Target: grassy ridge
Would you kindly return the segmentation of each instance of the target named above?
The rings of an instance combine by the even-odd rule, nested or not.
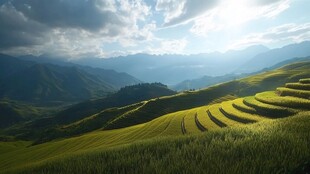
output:
[[[266,72],[253,76],[217,85],[198,91],[191,91],[165,97],[161,97],[149,100],[142,106],[124,114],[118,114],[106,124],[100,119],[96,120],[88,119],[74,123],[75,127],[69,126],[64,126],[60,129],[49,130],[48,133],[44,133],[44,138],[49,140],[54,138],[71,136],[86,132],[83,126],[88,125],[86,130],[94,130],[99,128],[96,126],[92,127],[93,123],[85,123],[88,121],[92,122],[95,121],[97,125],[101,125],[106,130],[122,128],[147,122],[166,114],[201,106],[207,105],[211,103],[219,103],[223,101],[250,95],[267,90],[274,90],[276,87],[281,86],[288,82],[292,82],[297,81],[301,78],[310,77],[310,62],[301,62],[285,66],[276,70]],[[71,134],[73,127],[75,134]],[[97,114],[93,114],[88,117],[92,117]],[[208,125],[212,127],[209,123],[203,123]],[[198,114],[198,120],[201,115]],[[67,124],[72,125],[72,122]],[[84,130],[79,130],[79,128],[84,129]]]
[[[276,91],[280,94],[278,95],[285,96],[292,96],[299,97],[303,98],[308,99],[310,98],[310,91],[306,90],[295,89],[287,88],[280,87],[276,89],[278,90]]]
[[[265,92],[259,93],[255,95],[255,99],[261,102],[274,105],[287,107],[294,108],[305,109],[309,109],[310,104],[310,100],[296,97],[286,96],[278,96],[275,92],[271,91],[267,91],[269,92]]]
[[[275,89],[276,87],[284,85],[285,83],[297,81],[302,78],[310,77],[310,62],[300,62],[285,66],[276,70],[266,72],[253,76],[217,85],[198,91],[189,91],[175,95],[166,97],[162,97],[151,100],[137,111],[122,117],[117,118],[104,128],[108,129],[112,129],[125,127],[146,122],[165,114],[200,106],[210,104],[211,102],[216,103],[224,101],[228,99],[245,96],[252,95],[258,92]],[[222,98],[218,102],[218,98]]]
[[[287,88],[298,89],[306,90],[310,90],[310,84],[296,83],[286,83],[285,87]]]
[[[304,79],[300,79],[299,82],[305,84],[310,84],[310,78],[306,78]]]
[[[293,117],[289,117],[282,119],[264,121],[253,125],[238,128],[224,129],[217,131],[208,132],[200,135],[159,139],[154,139],[136,143],[128,146],[118,147],[106,150],[102,148],[81,153],[52,159],[10,171],[15,173],[122,173],[286,173],[292,171],[301,163],[310,158],[310,120],[308,117],[310,112],[303,112]]]
[[[0,171],[6,172],[45,173],[74,173],[114,172],[123,173],[127,172],[132,173],[204,173],[223,173],[227,172],[234,173],[243,173],[246,169],[251,173],[271,173],[287,171],[293,169],[303,160],[310,156],[309,149],[309,113],[309,100],[296,97],[279,96],[274,92],[258,93],[253,99],[258,100],[256,104],[262,108],[269,108],[272,113],[278,107],[294,108],[298,114],[289,118],[274,120],[260,114],[256,108],[249,105],[243,105],[245,100],[241,98],[229,101],[225,101],[230,92],[235,90],[239,93],[245,94],[261,84],[258,80],[268,83],[278,77],[279,72],[266,73],[266,78],[260,77],[250,77],[248,82],[253,83],[251,87],[243,89],[238,87],[245,84],[240,80],[217,85],[204,90],[153,99],[129,109],[119,110],[120,108],[111,109],[109,112],[121,114],[112,121],[114,125],[125,128],[106,130],[97,130],[80,136],[54,141],[33,146],[17,146],[9,150],[8,143],[1,146],[9,151],[0,155]],[[222,103],[173,112],[163,105],[182,107],[187,107],[186,102],[190,106],[204,99],[208,102],[217,101],[211,98],[219,95],[223,95]],[[213,116],[232,128],[217,130],[221,128],[208,116],[208,112],[213,107],[217,109]],[[303,72],[299,69],[290,73],[291,79],[309,74],[308,70]],[[196,120],[208,131],[204,134],[192,135],[190,134],[201,132]],[[83,125],[81,121],[65,126],[64,131],[68,128]],[[252,122],[260,122],[253,125],[244,125],[245,120]],[[100,115],[95,115],[83,120],[87,122]],[[157,117],[156,113],[169,112]],[[182,127],[188,136],[183,137]],[[306,65],[302,64],[296,67],[303,67]],[[283,81],[283,73],[280,77]],[[182,106],[176,105],[181,102]],[[256,80],[257,84],[252,80]]]
[[[17,166],[23,167],[47,160],[51,158],[57,158],[62,155],[65,156],[103,148],[108,148],[120,145],[128,144],[143,140],[159,137],[174,136],[185,134],[189,135],[199,133],[205,131],[199,128],[201,126],[206,130],[210,131],[218,129],[220,127],[239,127],[241,128],[245,126],[243,123],[250,123],[271,120],[265,116],[261,115],[257,112],[253,113],[252,111],[257,111],[254,107],[243,105],[244,98],[229,101],[225,101],[219,104],[215,104],[172,113],[164,115],[149,122],[133,126],[120,129],[100,131],[95,131],[81,136],[37,145],[18,149],[14,149],[10,152],[3,154],[0,158],[0,169],[13,168]],[[259,93],[258,96],[262,95],[269,98],[270,101],[281,101],[290,104],[290,102],[303,101],[307,101],[305,99],[294,97],[282,97],[274,94],[275,92],[269,92],[265,93]],[[277,113],[280,107],[257,102],[255,104],[260,107],[269,109],[269,111]],[[310,113],[302,110],[296,110],[296,112],[306,112],[305,116]],[[257,98],[252,97],[252,104]],[[146,102],[137,108],[141,107],[148,102]],[[244,109],[239,109],[237,105]],[[26,160],[29,164],[25,163]]]
[[[153,119],[159,116],[169,113],[175,112],[175,111],[188,109],[212,103],[217,103],[230,99],[236,98],[237,96],[241,97],[255,94],[255,93],[264,91],[269,90],[274,90],[276,87],[284,85],[285,83],[297,81],[302,78],[310,77],[310,62],[300,62],[285,66],[276,70],[265,72],[254,76],[248,77],[242,79],[216,85],[202,90],[190,92],[186,92],[176,95],[168,97],[164,97],[152,100],[143,107],[138,110],[138,112],[133,112],[133,113],[122,118],[117,121],[106,127],[108,129],[112,129],[116,128],[129,126],[135,124],[142,123]]]

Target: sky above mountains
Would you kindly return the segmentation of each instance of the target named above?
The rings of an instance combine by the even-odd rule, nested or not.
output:
[[[75,58],[86,57],[110,57],[138,53],[161,54],[192,54],[217,51],[225,51],[231,49],[241,49],[253,45],[261,44],[273,48],[310,39],[310,13],[308,0],[212,0],[88,0],[0,0],[0,52],[13,55],[21,55],[32,54],[37,55],[46,54],[59,57]]]

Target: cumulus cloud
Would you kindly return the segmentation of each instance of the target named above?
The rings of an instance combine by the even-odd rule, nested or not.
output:
[[[147,16],[151,15],[150,8],[141,0],[48,0],[4,0],[0,5],[0,21],[1,25],[0,32],[0,51],[10,53],[43,53],[47,51],[53,52],[69,56],[79,56],[94,54],[103,55],[103,45],[106,43],[116,42],[123,39],[129,42],[148,40],[152,35],[151,31],[154,27],[149,25],[144,22]]]
[[[310,23],[301,24],[289,23],[291,24],[286,24],[275,27],[269,29],[265,32],[261,33],[255,33],[248,35],[232,44],[229,49],[238,49],[247,47],[252,45],[263,44],[267,44],[283,42],[288,42],[286,41],[293,42],[301,42],[306,40],[310,40]]]
[[[185,23],[192,20],[196,17],[201,15],[205,13],[209,10],[216,6],[218,2],[218,0],[158,0],[156,6],[156,10],[159,11],[164,11],[165,21],[164,26],[171,26],[180,24]]]

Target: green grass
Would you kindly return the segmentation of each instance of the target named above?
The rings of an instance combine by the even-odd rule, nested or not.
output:
[[[299,82],[305,84],[310,84],[310,78],[303,78],[305,79],[300,79]]]
[[[201,132],[197,126],[195,120],[195,116],[197,112],[197,110],[195,107],[194,109],[188,110],[188,111],[185,116],[184,119],[184,123],[185,129],[187,134],[190,134],[201,133]]]
[[[204,107],[199,107],[199,109],[197,109],[197,118],[201,124],[203,126],[209,131],[213,130],[217,130],[221,128],[211,120],[207,114],[207,109],[208,111],[209,106],[202,106]]]
[[[278,106],[264,103],[257,100],[256,100],[254,96],[249,96],[251,97],[245,97],[243,101],[246,105],[250,107],[255,108],[256,112],[260,113],[267,116],[268,117],[277,117],[282,116],[282,117],[291,115],[297,112],[296,110],[286,107]]]
[[[287,88],[297,89],[306,90],[310,90],[310,84],[296,83],[286,83],[285,86]]]
[[[7,142],[0,142],[0,154],[3,154],[8,152],[18,150],[16,149],[24,148],[31,145],[31,142],[27,141],[9,141]]]
[[[184,110],[214,103],[219,103],[223,101],[229,100],[244,96],[253,95],[258,92],[269,90],[274,90],[275,88],[285,84],[285,83],[297,81],[302,78],[309,77],[310,75],[310,62],[300,62],[285,66],[281,68],[256,75],[216,85],[201,90],[190,92],[186,92],[170,96],[162,97],[150,100],[144,105],[134,112],[131,112],[123,116],[120,116],[111,121],[109,125],[105,126],[106,129],[112,129],[121,128],[137,124],[144,123],[153,119],[169,113],[172,113],[180,110]]]
[[[294,131],[299,133],[300,129],[305,129],[295,118],[301,118],[306,122],[310,122],[309,117],[310,111],[306,112],[302,110],[309,110],[309,100],[295,97],[279,96],[274,92],[263,92],[251,97],[241,98],[216,104],[189,109],[167,114],[148,122],[120,129],[106,130],[98,130],[75,137],[65,139],[61,139],[37,145],[29,146],[31,142],[9,142],[0,144],[2,153],[0,157],[0,171],[15,171],[29,170],[29,172],[38,172],[42,169],[45,173],[53,172],[60,173],[68,170],[73,160],[79,165],[86,166],[85,170],[92,172],[98,169],[99,171],[104,170],[115,172],[113,168],[119,165],[120,172],[131,171],[125,166],[135,166],[135,160],[143,165],[134,172],[143,171],[148,172],[150,168],[154,167],[154,171],[163,172],[162,163],[152,156],[158,155],[162,158],[168,153],[153,151],[156,146],[152,143],[159,144],[158,148],[168,149],[182,156],[181,154],[185,155],[186,159],[180,159],[182,166],[186,164],[192,164],[188,160],[196,159],[196,167],[186,169],[184,171],[201,173],[203,167],[199,165],[199,161],[205,164],[206,161],[212,164],[218,164],[219,168],[211,168],[210,171],[219,172],[228,164],[218,162],[231,155],[241,161],[240,166],[236,168],[231,168],[232,172],[243,171],[239,167],[243,167],[250,164],[245,159],[249,160],[257,159],[254,154],[260,155],[261,147],[272,142],[278,149],[278,154],[282,150],[291,150],[289,157],[301,155],[309,154],[310,150],[306,151],[299,151],[309,147],[299,146],[298,141],[293,143],[294,146],[290,146],[287,142],[291,143],[293,137],[298,139],[299,134],[294,134]],[[250,110],[259,108],[271,112],[277,112],[295,107],[308,106],[300,110],[293,110],[300,115],[284,119],[279,119],[275,120],[265,117],[258,112],[253,114]],[[106,162],[101,166],[92,168],[93,163],[98,164],[95,160],[91,165],[84,161],[84,155],[90,161],[98,159],[97,153],[109,154],[112,156],[103,156],[101,162]],[[167,167],[167,172],[179,173],[180,167],[171,152],[169,158],[174,159],[171,161],[172,168]],[[140,108],[157,99],[147,101],[131,110],[126,107],[123,108],[122,116],[132,112],[138,112]],[[268,171],[261,167],[263,160],[266,160],[265,156],[261,156],[262,161],[258,162],[254,160],[253,163],[255,167],[252,172],[257,173]],[[202,141],[204,137],[212,136],[202,144],[215,143],[211,147],[207,146],[203,148],[194,144]],[[272,167],[278,167],[284,163],[279,163],[275,166],[275,162],[280,159],[276,155],[270,163],[266,163],[272,171]],[[185,146],[184,141],[193,140],[192,150],[188,149],[184,151],[180,147]],[[195,119],[197,114],[198,122],[208,130],[206,134],[197,134],[202,132],[198,127]],[[249,151],[244,152],[237,149],[231,151],[227,151],[229,145],[235,147],[240,142],[239,146]],[[202,158],[201,154],[208,155],[208,154],[219,153],[219,157],[212,159],[208,156]],[[120,160],[118,164],[105,161],[111,157],[117,157],[113,160]],[[296,127],[283,127],[277,129],[280,125],[288,122]],[[148,163],[143,160],[139,162],[139,158],[140,159],[153,160],[155,163],[148,167]],[[221,122],[230,128],[218,130],[221,126],[216,122]],[[108,111],[120,113],[121,108],[115,108]],[[84,170],[77,166],[75,173],[83,172]],[[288,137],[278,142],[277,135],[282,135],[282,138]],[[169,149],[171,145],[175,147],[173,143],[177,143],[177,149]],[[248,126],[242,123],[252,123],[258,122],[260,123]],[[217,121],[208,117],[207,110]],[[194,134],[198,136],[188,136],[181,138],[183,134],[191,135]],[[309,131],[301,136],[308,135],[307,144],[309,141]],[[301,147],[297,151],[289,148],[295,148],[295,146]],[[235,157],[244,153],[247,154],[240,158]],[[185,132],[182,132],[182,123],[184,123]],[[214,145],[224,148],[224,150],[217,149]],[[273,134],[264,132],[270,129]],[[122,151],[119,155],[115,149]],[[59,160],[63,162],[63,165],[58,164]],[[243,104],[248,103],[252,104],[251,106]],[[290,120],[282,123],[281,120]],[[217,136],[220,136],[219,141],[217,142]],[[247,159],[247,155],[253,156]],[[248,147],[243,145],[249,143]],[[263,154],[268,152],[262,150]],[[282,105],[287,105],[285,109]],[[76,125],[81,125],[81,123],[76,123]],[[147,147],[144,152],[143,147]],[[216,163],[211,163],[214,159]],[[254,148],[251,152],[250,147]],[[170,141],[172,144],[166,144]],[[280,146],[276,143],[282,143]],[[130,161],[121,161],[126,159]],[[292,168],[283,168],[286,170]],[[271,172],[280,172],[277,170]],[[128,155],[135,152],[136,154]],[[294,121],[299,123],[294,124]]]
[[[301,78],[305,78],[310,76],[310,62],[301,62],[293,64],[281,68],[241,79],[215,85],[205,89],[191,92],[180,93],[175,95],[157,98],[146,101],[144,105],[138,108],[136,108],[123,114],[116,114],[106,125],[104,117],[97,117],[101,119],[90,119],[87,118],[83,121],[65,123],[65,125],[61,125],[61,129],[51,129],[46,132],[43,132],[41,136],[44,139],[49,140],[61,137],[75,136],[79,134],[95,130],[101,125],[106,130],[117,129],[148,122],[163,115],[179,111],[207,105],[211,103],[219,103],[228,100],[246,96],[253,95],[258,92],[269,90],[274,90],[275,88],[285,84],[285,83],[297,81]],[[39,123],[32,126],[26,126],[21,128],[25,132],[11,131],[16,134],[9,134],[11,135],[27,134],[31,130],[37,130],[37,125],[43,125]],[[94,118],[94,115],[99,115],[101,111],[97,113],[89,115],[89,117]],[[213,125],[208,122],[205,124],[211,124],[208,126],[212,129]],[[70,118],[75,116],[75,114],[70,115],[68,112]],[[28,138],[36,137],[38,136],[28,136]],[[199,119],[200,123],[205,121]],[[198,113],[198,118],[202,117]],[[35,131],[32,132],[36,135]]]
[[[221,109],[227,114],[237,119],[236,120],[236,121],[243,122],[243,119],[246,122],[255,122],[264,120],[269,118],[263,117],[260,115],[243,112],[233,107],[232,103],[234,102],[232,101],[229,101],[221,103]]]
[[[241,125],[243,123],[238,122],[234,120],[232,120],[228,118],[219,110],[221,106],[220,104],[215,104],[210,106],[209,110],[212,116],[216,118],[219,121],[230,127],[233,126]]]
[[[255,109],[251,106],[245,104],[244,101],[246,99],[242,98],[241,98],[234,100],[232,104],[234,108],[238,109],[238,110],[252,114],[256,114],[257,113],[256,109]]]
[[[286,107],[300,109],[309,109],[310,104],[310,100],[306,99],[299,98],[295,97],[287,96],[279,96],[273,91],[269,91],[265,92],[259,93],[255,95],[255,99],[261,102],[273,105],[283,106]]]
[[[3,173],[90,173],[287,173],[292,171],[300,164],[309,159],[310,155],[310,126],[309,112],[304,112],[292,117],[274,120],[266,120],[259,123],[242,127],[238,127],[203,133],[203,134],[179,137],[154,139],[134,143],[129,145],[116,147],[107,149],[103,147],[73,154],[60,156],[36,163],[30,163],[20,168],[18,166],[8,171],[2,170]],[[15,153],[15,159],[18,160],[20,155],[17,150]],[[37,157],[36,152],[31,151],[32,157]],[[1,162],[5,161],[6,156],[1,156]],[[43,148],[42,153],[49,149]]]
[[[308,99],[310,99],[310,91],[307,90],[293,89],[281,87],[277,88],[277,93],[282,96],[290,96],[303,98]]]

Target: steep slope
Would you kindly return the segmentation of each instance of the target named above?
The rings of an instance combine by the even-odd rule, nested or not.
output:
[[[163,96],[167,96],[177,94],[168,88],[164,85],[159,83],[150,83],[152,84],[144,83],[146,84],[141,84],[123,87],[119,91],[114,94],[112,94],[105,98],[96,100],[88,101],[75,105],[65,110],[58,113],[53,119],[57,120],[57,124],[63,124],[78,120],[87,116],[92,115],[100,111],[104,110],[108,108],[116,107],[120,107],[146,100]]]
[[[75,102],[104,96],[124,86],[140,83],[140,81],[129,75],[124,73],[120,73],[110,70],[96,69],[87,67],[75,66],[60,66],[49,64],[38,64],[34,62],[20,60],[10,56],[1,55],[0,64],[1,68],[0,87],[0,98],[8,98],[12,100],[16,100],[42,104],[52,102]]]
[[[137,159],[151,158],[159,163],[158,159],[162,160],[162,154],[177,153],[173,156],[169,155],[169,161],[175,164],[180,161],[185,162],[195,160],[196,165],[200,166],[199,171],[206,168],[197,164],[201,160],[210,162],[211,159],[205,158],[209,153],[213,154],[212,160],[219,162],[226,158],[233,160],[240,156],[240,150],[243,155],[241,159],[246,158],[247,163],[239,162],[241,166],[248,165],[252,160],[251,171],[273,171],[279,165],[284,163],[288,165],[286,169],[293,169],[310,154],[309,148],[309,107],[305,108],[304,106],[310,106],[310,101],[296,96],[280,96],[273,92],[259,93],[251,97],[241,98],[212,105],[199,107],[164,115],[149,122],[121,129],[102,131],[96,131],[80,136],[28,147],[23,147],[4,153],[0,158],[0,170],[28,170],[29,173],[43,170],[52,171],[57,170],[66,171],[70,169],[81,171],[97,170],[105,170],[116,166],[116,159],[122,161],[123,157],[132,164],[132,160],[128,155],[136,155]],[[114,160],[103,167],[92,168],[89,159],[97,164],[99,159]],[[196,134],[202,132],[209,132],[198,136],[182,138],[171,138],[171,136],[186,134]],[[272,157],[271,163],[262,170],[261,165]],[[310,79],[302,79],[298,84],[309,84]],[[83,168],[71,166],[83,161]],[[218,131],[209,131],[219,129],[223,127],[237,127],[230,129],[225,129]],[[209,171],[223,171],[225,167],[219,167],[222,169],[214,168]],[[261,122],[247,127],[247,123]],[[140,171],[148,171],[145,167],[141,166]],[[125,144],[138,142],[140,143],[129,146]],[[177,159],[181,154],[188,158]],[[203,123],[213,124],[213,129]],[[228,164],[220,162],[220,166],[227,166]],[[274,119],[288,116],[292,116],[285,119]],[[167,169],[160,165],[160,171]],[[109,159],[113,152],[115,158]],[[290,158],[283,158],[289,153]],[[126,166],[125,164],[124,171],[128,172]],[[200,118],[198,114],[205,114]],[[186,149],[180,148],[189,145]],[[168,170],[175,171],[174,167]],[[159,147],[162,151],[156,151]],[[196,166],[189,170],[195,170]],[[280,144],[274,146],[275,142]],[[222,153],[223,147],[226,151]],[[104,154],[95,155],[100,152]],[[240,166],[235,168],[241,170]],[[169,138],[159,139],[169,136]],[[189,155],[189,150],[193,156]],[[158,139],[150,139],[157,137]],[[140,141],[148,139],[148,141]]]
[[[88,99],[95,96],[100,93],[103,93],[100,95],[105,95],[109,92],[114,91],[113,87],[106,85],[96,81],[96,78],[89,75],[73,67],[64,69],[57,67],[60,70],[55,70],[55,67],[52,68],[48,67],[52,65],[35,64],[29,68],[22,71],[16,73],[6,78],[1,84],[0,91],[1,91],[0,96],[3,98],[8,98],[16,100],[35,102],[62,101],[79,101]]]
[[[196,91],[190,91],[177,94],[177,95],[159,98],[148,101],[140,108],[129,113],[118,117],[108,125],[104,128],[109,129],[113,129],[117,128],[124,127],[149,121],[162,115],[173,112],[177,111],[191,108],[208,104],[214,100],[229,95],[233,95],[241,97],[252,95],[256,93],[268,90],[272,90],[279,86],[283,85],[288,82],[292,82],[296,81],[301,78],[310,77],[310,62],[301,62],[299,63],[291,64],[275,70],[269,71],[256,75],[237,80],[232,81],[213,86],[202,90]]]
[[[83,102],[72,106],[50,117],[38,119],[23,125],[20,127],[15,127],[9,130],[11,136],[13,133],[15,136],[17,133],[19,137],[30,138],[37,138],[39,135],[44,141],[52,138],[73,135],[97,129],[118,115],[121,115],[134,109],[141,106],[144,102],[140,102],[154,98],[176,94],[177,93],[169,89],[165,85],[158,83],[153,83],[151,84],[140,84],[121,88],[118,92],[110,95],[105,98]],[[69,128],[73,130],[68,131],[68,129],[63,132],[62,126],[70,123],[73,123]],[[80,124],[74,124],[77,120]],[[84,118],[89,116],[92,116],[90,117],[84,120]]]
[[[170,96],[161,97],[149,100],[142,103],[138,103],[129,111],[123,108],[116,108],[112,110],[104,110],[91,115],[84,119],[50,131],[44,134],[43,141],[48,140],[52,138],[71,135],[91,130],[90,128],[85,129],[85,127],[93,125],[94,120],[98,120],[97,126],[93,126],[96,128],[100,127],[106,130],[121,128],[147,122],[163,115],[200,106],[219,103],[236,98],[237,96],[242,97],[255,94],[255,93],[273,89],[279,86],[283,85],[287,82],[292,82],[297,81],[299,78],[310,77],[310,62],[302,62],[285,66],[279,69],[263,73],[253,76],[213,86],[203,90],[186,92]],[[200,117],[207,117],[211,120],[219,120],[211,116],[206,109],[199,108],[184,119],[184,123],[185,127],[191,125],[202,125],[198,127],[194,127],[194,129],[198,130],[210,129],[222,127],[224,127],[231,124],[229,123],[220,124],[220,121],[216,121],[212,123],[204,121],[200,123]],[[233,114],[232,118],[236,119],[237,123],[240,121],[246,123],[254,122],[260,120],[260,116],[253,120],[247,118],[248,115],[241,118],[237,118]],[[225,110],[226,107],[231,108],[236,104],[230,102],[225,104],[222,110]],[[215,109],[219,112],[220,105]],[[192,120],[190,124],[187,123],[188,120]],[[109,119],[103,119],[106,115]],[[185,113],[179,115],[186,115],[187,110]],[[182,127],[179,124],[177,128]],[[192,114],[194,113],[202,113],[200,114]],[[178,120],[182,121],[182,117]],[[203,125],[209,125],[206,127]],[[43,140],[39,140],[40,143]]]
[[[87,66],[83,66],[76,64],[75,64],[64,58],[60,58],[50,57],[46,55],[42,55],[37,57],[35,56],[29,55],[27,56],[22,56],[18,57],[18,59],[30,61],[42,64],[50,64],[68,67],[76,67],[94,76],[95,76],[102,81],[108,84],[116,89],[118,89],[125,86],[132,85],[139,83],[141,83],[141,81],[126,73],[120,73],[113,70],[107,69],[98,68],[94,68]]]
[[[298,57],[303,57],[310,56],[310,41],[307,41],[296,44],[289,45],[281,48],[271,50],[267,52],[259,54],[258,55],[254,57],[246,63],[238,68],[236,72],[243,72],[241,73],[247,72],[251,72],[258,71],[262,69],[270,67],[280,62],[290,59]]]
[[[200,78],[197,79],[187,80],[172,86],[170,87],[173,89],[179,91],[194,89],[198,89],[205,88],[212,85],[219,83],[236,79],[248,76],[253,75],[266,71],[275,69],[283,66],[289,64],[306,61],[310,61],[310,57],[305,57],[301,58],[295,58],[283,61],[274,65],[273,66],[268,68],[263,68],[265,69],[255,72],[251,73],[233,74],[229,74],[222,76],[204,76]]]
[[[32,62],[26,61],[20,61],[17,59],[13,57],[7,55],[1,54],[0,55],[0,80],[2,80],[8,76],[20,71],[24,70],[32,66],[33,64]]]

